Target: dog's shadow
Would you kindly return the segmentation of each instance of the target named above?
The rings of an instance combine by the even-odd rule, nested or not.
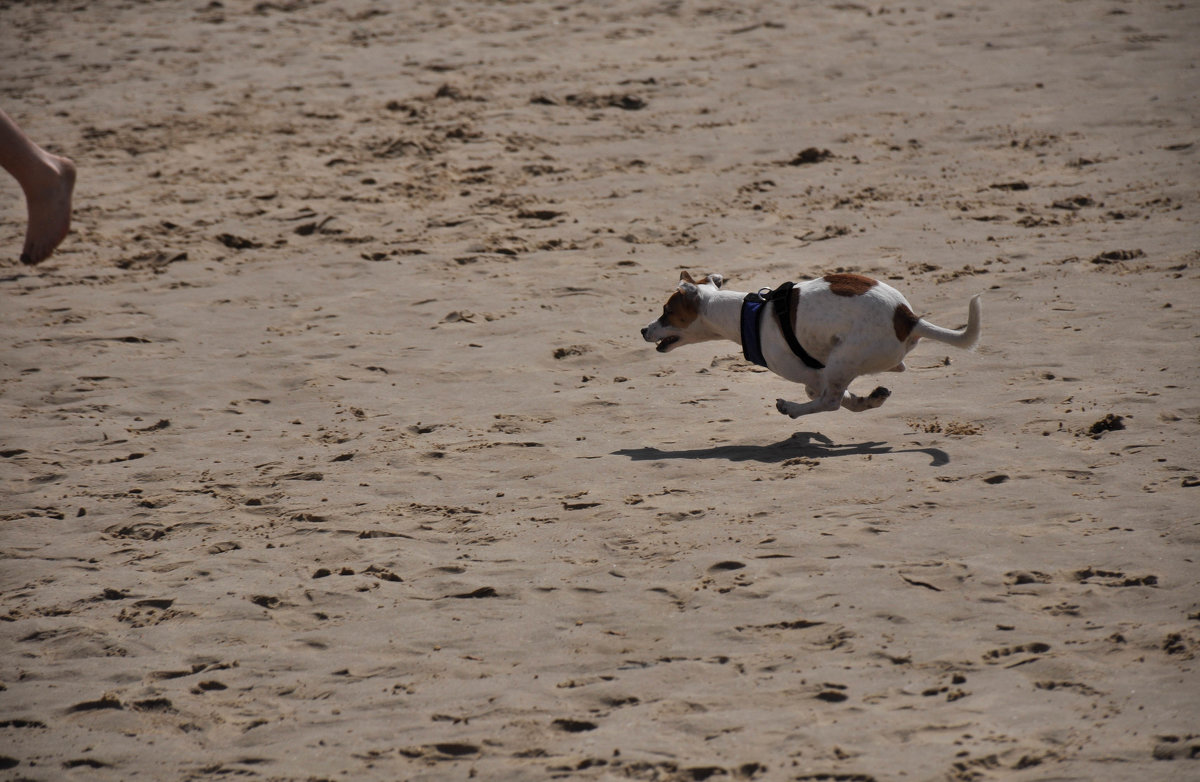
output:
[[[797,432],[785,440],[768,445],[726,445],[703,448],[675,450],[665,450],[653,447],[622,449],[613,452],[614,455],[625,456],[634,461],[657,461],[675,459],[722,459],[735,462],[744,461],[756,461],[764,463],[781,463],[789,459],[801,457],[820,459],[850,456],[877,455],[905,453],[923,453],[931,458],[930,466],[943,466],[949,463],[951,457],[944,451],[937,448],[895,448],[883,442],[872,442],[837,444],[823,434],[810,432]]]

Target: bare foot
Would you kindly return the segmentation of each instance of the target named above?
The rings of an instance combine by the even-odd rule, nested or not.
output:
[[[75,166],[70,159],[44,153],[45,165],[40,175],[24,187],[28,210],[28,223],[24,247],[20,260],[26,265],[35,265],[49,257],[69,231],[72,205],[72,197],[76,174]]]

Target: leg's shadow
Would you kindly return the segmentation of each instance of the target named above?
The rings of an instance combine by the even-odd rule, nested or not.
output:
[[[634,461],[655,461],[675,459],[722,459],[730,461],[756,461],[766,463],[780,463],[789,459],[800,457],[819,459],[849,456],[876,455],[907,453],[923,453],[931,458],[930,466],[943,466],[949,463],[951,457],[944,451],[937,448],[895,448],[883,442],[872,442],[837,444],[821,433],[797,432],[785,440],[769,445],[726,445],[695,449],[667,450],[651,447],[617,450],[612,454],[627,457]]]

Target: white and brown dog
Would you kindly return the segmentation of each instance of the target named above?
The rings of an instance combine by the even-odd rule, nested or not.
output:
[[[812,413],[837,410],[840,405],[856,413],[881,406],[891,393],[881,386],[865,397],[850,393],[847,386],[859,375],[905,370],[904,357],[924,337],[965,349],[973,349],[981,332],[980,294],[970,300],[967,326],[957,331],[939,327],[915,315],[905,298],[888,284],[857,274],[834,274],[794,285],[789,284],[769,293],[747,294],[722,289],[724,278],[713,273],[697,281],[684,271],[676,291],[669,298],[660,317],[641,330],[644,340],[655,343],[662,354],[686,344],[727,338],[743,346],[746,358],[760,364],[788,380],[803,384],[811,401],[802,404],[779,399],[776,408],[793,418]]]

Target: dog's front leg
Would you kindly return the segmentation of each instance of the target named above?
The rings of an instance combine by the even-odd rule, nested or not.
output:
[[[876,388],[867,396],[859,396],[848,391],[849,381],[828,382],[828,378],[826,384],[818,388],[806,383],[806,391],[811,400],[807,403],[797,403],[778,398],[776,406],[779,412],[794,418],[812,413],[833,411],[842,406],[853,412],[859,412],[880,407],[890,395],[890,391],[882,386]]]
[[[806,403],[791,402],[783,399],[777,399],[776,407],[779,412],[794,419],[804,415],[837,410],[841,402],[836,396],[830,400],[823,396],[819,398]]]
[[[789,401],[779,398],[776,402],[776,407],[779,412],[794,419],[801,416],[837,408],[836,404],[831,408],[819,404],[815,401],[811,401],[803,404]]]
[[[828,384],[815,390],[812,386],[806,386],[806,390],[811,400],[806,403],[791,402],[783,399],[777,399],[776,407],[779,412],[794,419],[804,415],[837,410],[841,404],[847,383],[837,387]]]

